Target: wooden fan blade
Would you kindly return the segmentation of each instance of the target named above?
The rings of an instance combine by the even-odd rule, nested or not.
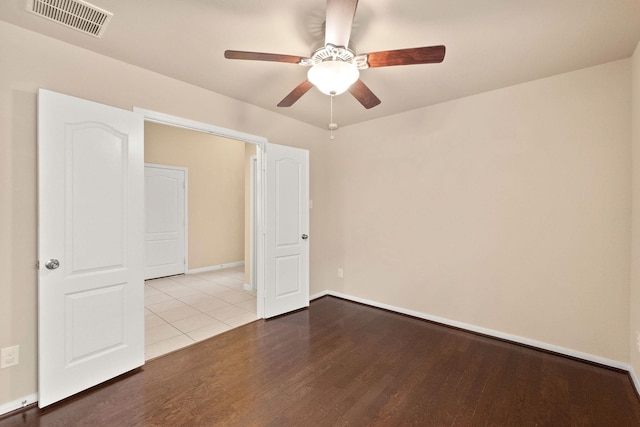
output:
[[[369,67],[380,67],[402,65],[422,64],[429,63],[439,63],[443,61],[445,54],[445,46],[434,46],[385,51],[376,52],[367,54]]]
[[[357,6],[358,0],[327,0],[326,6],[325,39],[325,44],[331,44],[335,46],[348,47],[353,21]]]
[[[361,80],[357,80],[349,89],[349,91],[367,110],[378,105],[382,102],[380,100]]]
[[[290,107],[307,92],[314,86],[310,81],[306,80],[300,84],[283,99],[277,106],[280,107]]]
[[[230,50],[226,50],[224,53],[225,58],[230,59],[250,60],[269,61],[273,62],[294,63],[299,63],[303,58],[299,56],[286,55],[282,54],[261,53],[257,52],[251,52]]]

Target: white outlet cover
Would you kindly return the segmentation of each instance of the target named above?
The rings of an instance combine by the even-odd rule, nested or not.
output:
[[[5,368],[19,364],[19,346],[10,347],[4,348],[0,350],[0,369]]]

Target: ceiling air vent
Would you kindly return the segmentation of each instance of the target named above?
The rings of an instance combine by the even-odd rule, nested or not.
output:
[[[27,0],[27,11],[59,23],[87,34],[100,38],[103,34],[113,14],[81,0]]]

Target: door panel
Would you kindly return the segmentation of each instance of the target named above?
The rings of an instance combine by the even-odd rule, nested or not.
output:
[[[67,235],[65,240],[67,259],[71,262],[65,263],[67,274],[78,274],[88,271],[106,270],[116,268],[122,268],[126,255],[126,238],[127,218],[125,212],[127,188],[127,171],[123,166],[123,154],[128,152],[127,136],[105,126],[94,123],[68,124],[65,152],[66,179],[65,192],[66,210],[69,214],[66,225]],[[94,242],[102,242],[98,247]],[[109,217],[108,221],[102,220]]]
[[[265,273],[266,286],[265,299],[265,317],[271,317],[309,306],[309,251],[308,240],[303,236],[309,233],[308,227],[309,221],[308,206],[309,192],[308,151],[296,148],[267,143],[266,204],[266,230]]]
[[[65,362],[68,366],[84,362],[88,359],[116,349],[124,345],[124,316],[125,284],[116,284],[109,286],[72,293],[67,296],[65,307],[66,331],[65,342],[67,346]],[[94,336],[94,331],[102,324],[109,324],[112,326],[102,331],[99,336]]]
[[[291,245],[296,246],[300,244],[300,237],[302,233],[301,226],[301,214],[300,207],[301,187],[303,180],[302,171],[304,164],[298,159],[286,158],[277,159],[274,163],[276,177],[274,182],[276,194],[276,246],[279,248],[284,248]]]
[[[143,118],[135,113],[40,89],[38,107],[39,216],[38,329],[39,406],[43,407],[140,366],[144,363],[143,198]],[[58,260],[58,267],[47,261]]]
[[[186,169],[146,165],[145,170],[145,215],[146,219],[145,232],[145,279],[181,274],[186,272],[186,209],[185,205],[186,197]]]
[[[275,294],[278,299],[279,298],[298,293],[301,293],[302,280],[300,280],[301,272],[301,257],[298,255],[294,255],[290,256],[281,256],[276,259],[276,290]]]

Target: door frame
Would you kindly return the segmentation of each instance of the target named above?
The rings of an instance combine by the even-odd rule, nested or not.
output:
[[[256,157],[257,173],[254,187],[256,203],[252,212],[255,216],[255,226],[252,237],[255,244],[256,259],[254,260],[256,276],[255,280],[257,296],[257,318],[264,318],[264,310],[265,274],[264,270],[265,250],[265,226],[264,222],[265,202],[264,156],[267,142],[266,138],[210,124],[183,118],[134,106],[133,111],[141,114],[145,121],[187,129],[231,139],[246,143],[256,144]]]
[[[244,289],[250,291],[254,291],[257,289],[256,282],[256,274],[257,270],[256,267],[257,253],[256,230],[256,205],[257,207],[256,192],[258,171],[257,164],[257,156],[253,154],[250,158],[250,236],[251,245],[250,252],[250,273],[249,289]]]
[[[184,273],[187,273],[188,269],[188,231],[189,227],[188,218],[189,211],[188,210],[188,188],[189,184],[188,179],[188,168],[184,167],[169,165],[150,163],[145,162],[144,165],[145,168],[149,167],[154,168],[165,169],[183,172],[184,174],[184,217],[185,215],[183,229],[184,227],[184,245],[183,249],[184,259]],[[146,205],[145,207],[145,216],[146,214]]]

